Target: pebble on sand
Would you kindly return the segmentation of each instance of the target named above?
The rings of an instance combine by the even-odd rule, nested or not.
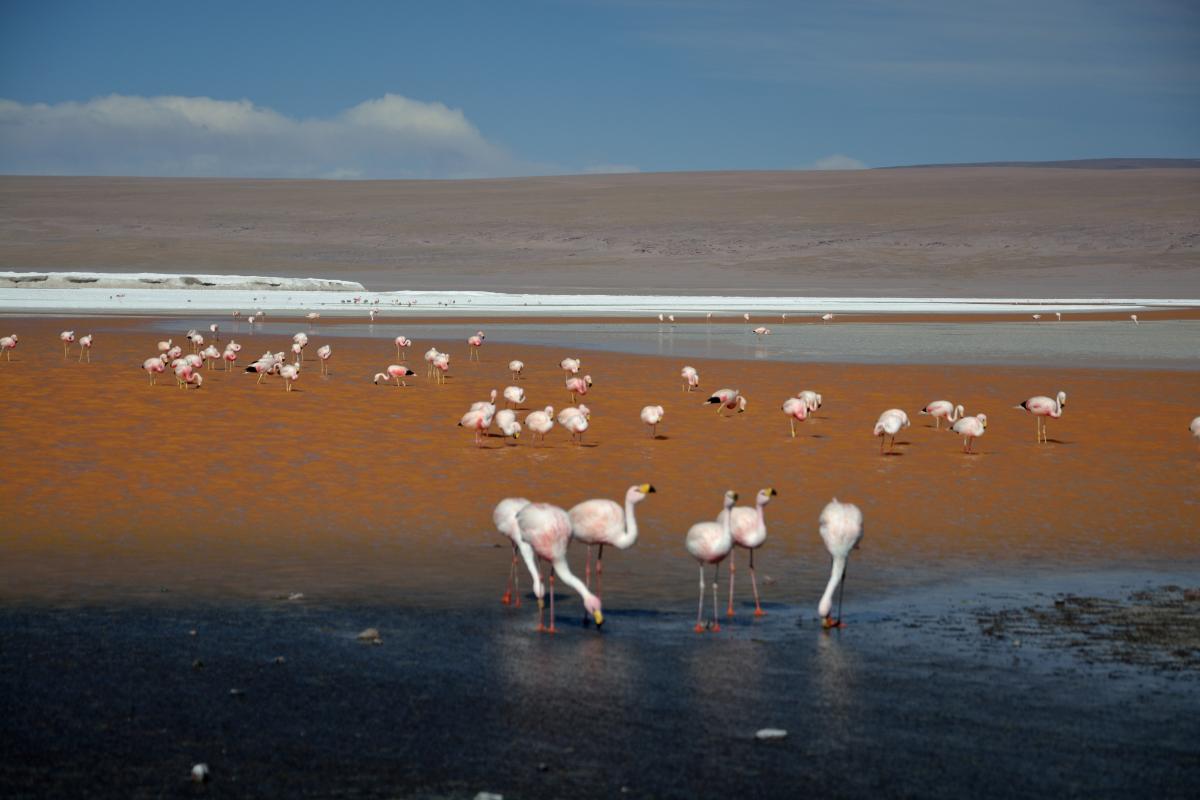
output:
[[[768,741],[786,738],[788,734],[787,730],[771,728],[765,728],[757,731],[755,735],[756,739],[763,741]]]

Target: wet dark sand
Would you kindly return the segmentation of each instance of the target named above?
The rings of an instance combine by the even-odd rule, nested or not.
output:
[[[705,389],[737,384],[752,398],[749,413],[724,421],[679,388],[675,359],[585,353],[585,368],[595,376],[588,447],[571,448],[557,429],[544,448],[490,441],[482,452],[453,423],[466,405],[505,385],[508,358],[524,357],[530,408],[566,400],[555,365],[562,352],[488,342],[480,365],[468,364],[463,344],[438,342],[455,355],[449,384],[437,388],[418,377],[407,390],[371,386],[368,376],[396,359],[389,341],[338,339],[329,380],[308,361],[296,393],[242,374],[214,374],[199,392],[151,386],[137,366],[159,339],[139,321],[106,321],[89,365],[61,361],[60,320],[25,321],[14,363],[0,362],[4,464],[0,493],[0,696],[7,698],[1,739],[0,787],[10,796],[153,796],[196,793],[185,777],[197,760],[214,768],[208,792],[226,796],[472,796],[481,789],[518,797],[711,795],[1192,796],[1198,779],[1196,661],[1151,638],[1136,645],[1163,657],[1144,662],[1094,657],[1030,632],[1031,607],[1052,615],[1061,592],[1130,603],[1134,592],[1170,584],[1196,588],[1199,455],[1185,428],[1200,394],[1200,375],[1169,371],[786,364],[697,360]],[[660,490],[638,508],[643,534],[634,550],[606,557],[605,632],[582,629],[577,598],[560,593],[558,637],[535,634],[535,606],[500,606],[507,552],[489,522],[495,500],[518,492],[564,505],[610,495],[648,479]],[[713,515],[721,491],[731,486],[747,496],[764,484],[781,491],[768,510],[769,539],[759,561],[768,617],[753,620],[741,571],[738,615],[719,633],[693,634],[697,570],[680,545],[688,524]],[[863,506],[867,535],[849,567],[845,630],[824,633],[812,617],[829,565],[815,530],[818,511],[833,494]],[[989,414],[992,424],[973,458],[914,411],[943,394]],[[1049,445],[1033,444],[1033,421],[1009,407],[1019,398],[1063,388],[1071,394],[1064,419],[1051,422]],[[777,402],[808,386],[823,392],[826,407],[791,440]],[[896,404],[914,413],[893,457],[881,457],[869,430],[879,410]],[[652,400],[668,407],[661,440],[649,439],[636,410]],[[789,729],[785,742],[755,743],[759,727]],[[245,361],[281,337],[246,337]],[[381,630],[381,646],[354,641],[367,626]]]

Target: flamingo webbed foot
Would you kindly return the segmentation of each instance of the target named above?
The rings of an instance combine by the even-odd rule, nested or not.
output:
[[[759,607],[754,613],[754,617],[761,617],[766,616],[766,612]]]

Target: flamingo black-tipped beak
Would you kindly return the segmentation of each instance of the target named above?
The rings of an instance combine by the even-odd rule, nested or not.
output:
[[[649,484],[644,484],[638,489],[644,494],[652,493],[656,493],[656,490],[654,486]]]
[[[771,496],[777,496],[779,493],[774,488],[770,488],[767,493]]]

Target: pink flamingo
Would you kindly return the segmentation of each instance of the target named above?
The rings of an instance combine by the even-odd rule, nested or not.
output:
[[[165,372],[166,367],[161,358],[156,357],[147,359],[143,362],[142,368],[150,375],[150,385],[156,385],[156,375]]]
[[[424,355],[424,359],[427,363],[427,379],[436,376],[434,362],[440,354],[436,348],[430,348]]]
[[[205,360],[204,368],[210,368],[210,362],[222,358],[222,354],[214,345],[208,345],[199,355]]]
[[[873,434],[880,438],[880,454],[884,453],[884,436],[891,436],[891,442],[888,448],[888,452],[892,452],[895,442],[895,435],[902,429],[910,426],[909,418],[905,412],[899,409],[889,409],[881,414],[874,427]]]
[[[733,598],[734,594],[736,547],[743,547],[749,551],[749,567],[756,608],[755,616],[764,616],[766,612],[761,608],[757,587],[754,563],[754,553],[765,541],[767,535],[764,508],[778,493],[771,487],[759,491],[756,497],[756,508],[740,506],[727,511],[723,510],[717,519],[718,523],[724,524],[723,516],[728,515],[734,547],[730,552],[730,577],[727,616],[734,616]]]
[[[395,338],[395,343],[397,350],[397,356],[398,360],[406,360],[407,349],[412,345],[411,340],[401,335]]]
[[[79,338],[78,342],[81,348],[78,361],[83,362],[86,353],[87,362],[90,363],[90,351],[93,341],[93,334],[88,334]]]
[[[560,413],[559,420],[559,424],[563,426],[566,430],[570,432],[572,439],[577,445],[582,445],[583,441],[583,435],[589,427],[589,420],[587,414],[576,414],[570,415],[565,418]]]
[[[450,363],[450,355],[446,353],[439,353],[432,363],[436,371],[435,375],[439,384],[444,384],[446,380],[446,376],[448,372]]]
[[[483,344],[485,337],[481,330],[466,340],[471,348],[469,352],[469,360],[480,361],[479,351]]]
[[[531,412],[526,418],[525,425],[537,439],[536,440],[544,442],[545,436],[554,426],[553,416],[554,410],[552,406],[547,406],[544,410]]]
[[[70,345],[75,341],[75,336],[74,331],[64,331],[60,333],[60,339],[63,343],[64,347],[64,360],[67,360]]]
[[[586,375],[582,377],[572,377],[567,379],[565,383],[567,389],[571,395],[571,403],[574,404],[576,400],[576,396],[582,397],[586,395],[588,390],[592,385],[592,380],[590,375]]]
[[[684,366],[681,371],[681,377],[684,382],[681,388],[683,391],[690,392],[699,386],[700,382],[699,374],[695,368],[690,366]]]
[[[608,545],[624,551],[635,544],[639,533],[635,513],[635,505],[645,499],[648,494],[657,492],[653,486],[647,483],[629,487],[624,497],[624,507],[611,500],[604,498],[583,501],[569,510],[572,538],[586,545],[587,559],[585,570],[585,584],[590,588],[592,546],[598,546],[596,562],[597,586],[597,595],[602,597],[602,562],[603,546]]]
[[[745,412],[747,403],[746,399],[740,395],[740,390],[724,388],[716,391],[704,402],[707,404],[716,404],[718,407],[717,412],[719,416],[726,409],[740,413]]]
[[[381,381],[387,382],[394,379],[397,389],[401,386],[407,386],[406,382],[404,378],[415,375],[415,372],[402,365],[397,365],[393,364],[388,366],[385,372],[375,374],[373,381],[376,385]]]
[[[796,437],[796,432],[795,425],[796,421],[802,422],[806,420],[809,412],[807,404],[801,398],[795,397],[787,399],[782,406],[782,411],[789,416],[789,421],[792,439]]]
[[[185,384],[191,381],[194,371],[190,364],[184,362],[180,362],[174,366],[174,371],[177,381],[177,388],[185,388]]]
[[[967,416],[960,419],[953,424],[952,428],[954,432],[964,437],[964,453],[971,453],[971,446],[974,439],[983,436],[987,426],[987,416],[981,413],[974,416]]]
[[[809,414],[814,413],[822,407],[822,397],[820,394],[810,390],[803,390],[795,396],[805,402]]]
[[[604,624],[601,600],[591,593],[585,585],[572,574],[566,560],[567,546],[570,538],[571,526],[567,512],[558,507],[543,503],[531,503],[515,514],[521,539],[530,546],[537,557],[550,563],[553,571],[549,577],[550,603],[550,624],[548,628],[544,625],[544,589],[540,586],[535,586],[539,607],[539,631],[556,632],[554,605],[554,575],[577,591],[583,600],[586,612],[592,616],[598,629]]]
[[[564,371],[564,375],[568,378],[577,374],[581,366],[581,362],[578,358],[566,357],[560,361],[560,368]]]
[[[946,418],[951,425],[956,422],[963,416],[964,410],[962,405],[954,405],[951,401],[943,400],[937,400],[926,405],[920,412],[923,415],[932,415],[935,419],[935,430],[940,429],[940,418]]]
[[[285,391],[290,392],[293,390],[293,384],[298,379],[300,371],[300,364],[298,363],[284,365],[280,367],[279,372],[284,381]]]
[[[238,351],[231,348],[227,347],[222,355],[223,360],[225,364],[225,370],[229,372],[236,361],[238,356]]]
[[[729,554],[733,546],[730,517],[726,512],[720,518],[720,522],[708,521],[697,523],[690,528],[686,536],[685,545],[689,553],[698,561],[700,570],[700,592],[697,619],[695,627],[696,632],[702,632],[706,629],[702,622],[705,589],[704,574],[704,564],[714,564],[714,572],[712,585],[713,595],[713,618],[710,624],[711,631],[720,631],[717,608],[718,602],[719,565]],[[724,511],[728,512],[736,502],[738,495],[731,490],[724,493]]]
[[[1200,441],[1200,415],[1192,420],[1189,426],[1189,430],[1193,437]]]
[[[1020,403],[1016,408],[1020,408],[1035,416],[1037,424],[1037,443],[1048,442],[1044,417],[1057,419],[1061,417],[1067,396],[1065,391],[1059,391],[1054,399],[1044,396],[1034,396]]]
[[[0,350],[4,351],[6,356],[6,360],[11,361],[11,351],[15,349],[18,343],[19,339],[18,335],[14,333],[6,337],[0,338]]]
[[[209,327],[210,333],[212,334],[214,341],[219,341],[219,325],[216,323],[211,323]]]
[[[178,345],[174,345],[167,350],[166,354],[171,361],[179,358],[183,355],[182,347]]]
[[[506,605],[520,606],[518,555],[524,561],[533,579],[535,595],[541,596],[540,580],[532,549],[529,544],[522,540],[516,518],[517,513],[530,503],[526,498],[507,498],[499,502],[493,511],[493,521],[497,529],[509,539],[513,549],[506,589],[501,602]]]
[[[841,617],[842,600],[847,562],[851,550],[859,548],[863,533],[862,514],[856,505],[839,503],[835,497],[823,510],[820,516],[820,534],[832,558],[831,576],[817,609],[825,629],[845,627]],[[833,593],[841,586],[838,601],[838,615],[836,621],[831,617]]]
[[[512,374],[512,378],[514,381],[519,380],[520,375],[524,367],[524,363],[519,360],[513,360],[509,362],[508,369]]]
[[[495,411],[485,408],[470,409],[462,416],[458,425],[473,430],[475,443],[478,447],[482,447],[486,436],[486,432],[491,426]]]
[[[760,341],[763,336],[767,336],[771,334],[771,330],[766,327],[761,326],[752,330],[752,333],[759,337]]]
[[[331,345],[326,344],[317,349],[317,354],[321,363],[321,375],[328,375],[328,362],[332,355],[332,350]]]
[[[641,422],[651,427],[651,439],[657,438],[656,428],[661,422],[665,414],[664,410],[662,406],[645,406],[640,413]]]
[[[518,407],[525,402],[526,396],[523,388],[516,386],[509,386],[504,389],[503,395],[508,406],[510,404],[515,407]]]

